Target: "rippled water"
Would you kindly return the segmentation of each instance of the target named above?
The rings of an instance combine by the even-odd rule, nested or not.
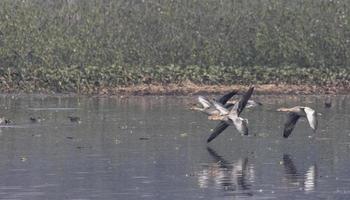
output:
[[[207,146],[206,140],[216,122],[208,121],[203,114],[187,110],[186,106],[196,97],[144,97],[110,98],[25,96],[0,96],[0,113],[14,122],[0,127],[0,199],[168,199],[350,199],[350,117],[349,96],[332,96],[332,108],[324,108],[325,96],[253,96],[265,105],[256,109],[245,110],[242,115],[249,119],[250,136],[240,136],[232,126]],[[291,136],[287,140],[282,137],[283,124],[286,118],[285,114],[274,112],[279,106],[307,105],[320,111],[318,132],[314,134],[305,120],[300,120]],[[80,117],[77,121],[69,121],[68,116]],[[39,119],[37,123],[29,120],[30,116]]]

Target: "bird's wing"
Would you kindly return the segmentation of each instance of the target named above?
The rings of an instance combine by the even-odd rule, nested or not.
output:
[[[242,96],[238,103],[235,104],[231,111],[231,113],[237,113],[237,116],[239,116],[241,112],[242,112],[246,105],[254,90],[254,87],[250,87],[246,93]]]
[[[215,101],[213,101],[213,104],[218,111],[219,111],[221,115],[225,115],[229,114],[229,110],[226,108],[221,104]]]
[[[229,99],[231,99],[236,93],[237,95],[237,91],[234,90],[234,91],[228,93],[219,98],[217,101],[223,105],[225,105]]]
[[[201,103],[204,108],[208,108],[211,106],[211,102],[210,104],[209,100],[202,96],[198,96],[198,101]]]
[[[317,115],[316,111],[308,107],[304,107],[304,110],[306,114],[306,116],[308,120],[310,127],[315,131],[317,128],[318,123],[317,119]]]
[[[218,125],[216,126],[211,134],[207,140],[207,143],[211,142],[214,139],[226,129],[229,125],[228,123],[224,121],[220,121]]]
[[[223,106],[227,109],[233,108],[232,107],[236,104],[231,103],[227,103]]]
[[[298,114],[291,112],[289,112],[288,115],[287,121],[285,122],[284,127],[283,137],[287,138],[290,135],[294,128],[296,123],[300,117]]]
[[[240,133],[246,135],[248,135],[248,128],[247,124],[245,120],[241,118],[236,116],[229,116],[231,120],[232,120],[234,125],[238,131]],[[234,118],[236,117],[236,119]]]

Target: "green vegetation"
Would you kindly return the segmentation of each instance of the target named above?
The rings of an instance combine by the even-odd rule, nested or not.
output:
[[[293,0],[179,0],[117,0],[1,0],[0,5],[0,85],[1,90],[16,89],[26,91],[38,91],[42,89],[60,92],[74,92],[87,91],[94,87],[111,87],[153,83],[164,84],[191,81],[195,83],[212,84],[286,83],[292,84],[349,85],[350,41],[350,2],[345,0]]]

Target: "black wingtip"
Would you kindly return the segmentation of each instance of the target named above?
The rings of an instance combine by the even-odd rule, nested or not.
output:
[[[284,139],[285,138],[288,138],[290,136],[286,134],[283,134]]]
[[[211,142],[214,139],[224,131],[229,125],[228,123],[224,121],[220,121],[218,125],[216,126],[211,134],[207,140],[207,143]]]
[[[238,92],[238,90],[232,90],[229,94],[233,96],[237,94]]]
[[[218,136],[221,132],[213,132],[207,140],[207,143],[209,143]]]
[[[239,116],[240,114],[244,109],[246,107],[247,103],[251,96],[254,90],[254,86],[251,86],[246,93],[245,92],[238,103],[237,112]]]
[[[222,96],[222,97],[217,100],[219,102],[224,105],[225,105],[227,101],[233,97],[234,95],[238,93],[238,91],[236,90],[234,90],[230,92]]]
[[[250,86],[248,90],[248,93],[252,93],[254,91],[255,87],[254,86]]]
[[[211,137],[207,139],[207,143],[209,143],[216,137]]]
[[[208,138],[207,141],[207,143],[209,143],[214,139],[212,138]]]

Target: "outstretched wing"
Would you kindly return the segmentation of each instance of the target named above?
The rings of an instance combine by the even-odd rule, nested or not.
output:
[[[226,129],[229,125],[228,123],[224,121],[220,121],[218,125],[216,126],[211,134],[207,140],[207,143],[211,142],[214,139]]]
[[[289,112],[288,115],[287,121],[285,122],[284,127],[283,137],[285,138],[289,137],[289,136],[293,130],[295,126],[296,123],[300,117],[298,114],[291,112]]]
[[[254,90],[254,87],[250,87],[246,93],[242,96],[238,103],[235,104],[231,111],[232,112],[236,112],[238,117],[240,114],[243,110],[247,104],[247,103],[251,96]]]
[[[227,115],[229,112],[230,111],[221,104],[215,101],[213,101],[213,104],[215,107],[220,113],[220,115]]]
[[[236,93],[237,95],[237,91],[234,90],[234,91],[228,93],[219,98],[217,101],[223,105],[225,105],[229,99],[231,99]]]
[[[316,111],[308,107],[304,107],[304,110],[306,114],[306,116],[308,120],[310,127],[315,131],[316,131],[318,123],[317,119],[317,115]]]
[[[235,105],[232,103],[227,103],[223,106],[227,109],[229,109],[233,107]]]
[[[208,108],[211,106],[211,102],[210,104],[209,100],[202,96],[198,96],[198,101],[201,103],[204,108]]]

